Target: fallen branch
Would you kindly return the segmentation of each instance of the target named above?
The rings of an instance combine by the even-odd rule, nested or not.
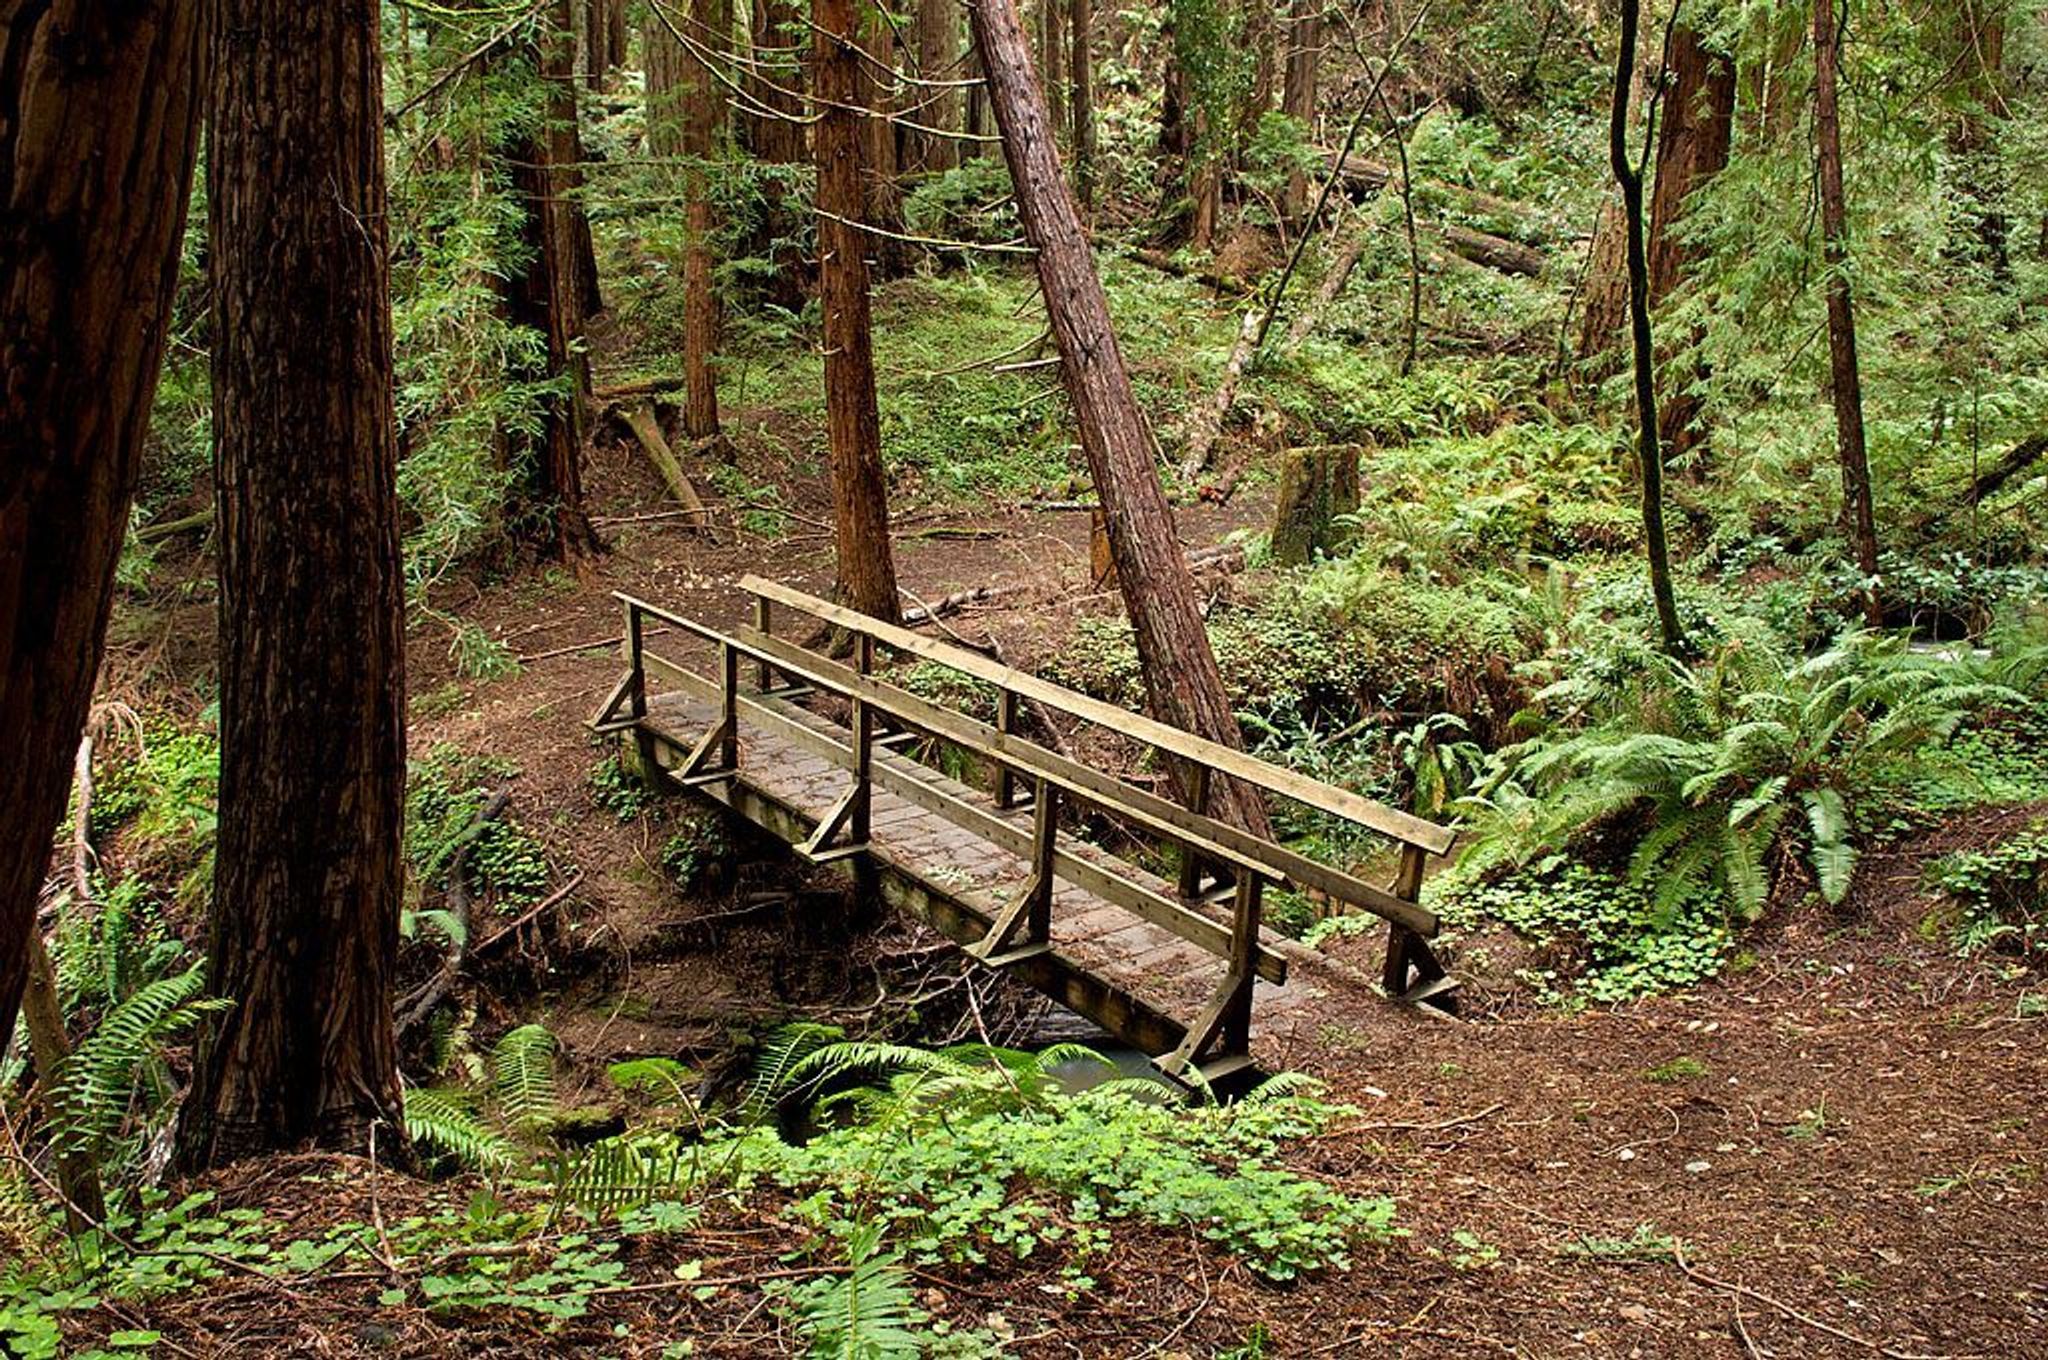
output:
[[[1185,454],[1180,470],[1183,480],[1192,483],[1207,469],[1225,421],[1234,405],[1248,361],[1265,326],[1261,316],[1270,316],[1270,308],[1252,310],[1245,313],[1218,388],[1211,401],[1196,408],[1190,421]]]
[[[1362,256],[1368,237],[1363,227],[1352,233],[1326,272],[1310,304],[1301,311],[1289,328],[1284,347],[1287,353],[1297,349],[1313,331],[1323,314],[1341,293]]]
[[[1422,181],[1415,186],[1422,193],[1454,204],[1462,213],[1494,223],[1506,237],[1534,247],[1549,244],[1554,236],[1540,216],[1527,205],[1473,189],[1441,181]],[[1341,157],[1335,149],[1322,152],[1325,166],[1333,170],[1349,188],[1375,193],[1399,181],[1398,168],[1356,153]]]
[[[1133,251],[1133,258],[1155,270],[1202,283],[1220,293],[1243,295],[1253,291],[1249,283],[1234,276],[1222,274],[1211,267],[1183,261],[1165,252],[1151,249]]]
[[[472,904],[463,875],[469,851],[510,803],[510,788],[493,793],[451,844],[448,861],[448,899],[458,927],[448,933],[448,945],[437,973],[400,1003],[395,1021],[396,1032],[402,1036],[434,1010],[452,989],[464,963],[465,946],[472,924]]]
[[[720,541],[705,505],[661,431],[650,406],[642,403],[613,412],[617,418],[638,441],[675,499],[685,511],[697,516],[697,526],[713,544]]]
[[[174,520],[152,523],[137,530],[135,535],[138,542],[149,543],[160,541],[182,533],[209,527],[215,522],[215,508],[211,505],[190,515]]]
[[[901,619],[904,626],[913,627],[958,613],[971,605],[992,600],[1005,592],[997,587],[983,586],[952,593],[933,603],[916,602],[915,607],[905,611]],[[915,600],[907,591],[901,591],[907,596]]]
[[[1771,1296],[1745,1285],[1720,1279],[1695,1269],[1685,1261],[1683,1245],[1674,1243],[1673,1258],[1678,1268],[1688,1279],[1765,1305],[1811,1328],[1871,1351],[1890,1360],[1946,1360],[1940,1356],[1902,1351],[1836,1327],[1802,1312]]]
[[[469,958],[473,960],[493,952],[508,939],[562,902],[584,881],[585,875],[580,870],[562,887],[507,926],[486,939],[469,951]]]
[[[1990,469],[1984,472],[1974,480],[1965,500],[1973,506],[1995,495],[2010,481],[2048,454],[2048,435],[2033,435],[2022,441],[2006,454]]]

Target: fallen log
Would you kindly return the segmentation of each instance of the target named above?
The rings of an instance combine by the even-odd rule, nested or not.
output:
[[[1192,483],[1207,469],[1216,443],[1235,401],[1247,365],[1263,329],[1261,308],[1245,313],[1218,389],[1210,402],[1197,407],[1191,418],[1184,457],[1180,470],[1183,480]]]
[[[215,508],[210,505],[203,509],[178,519],[158,522],[143,526],[136,531],[136,537],[139,542],[148,543],[160,541],[182,533],[209,527],[215,522]]]
[[[1505,273],[1533,278],[1542,275],[1546,256],[1539,250],[1505,238],[1453,224],[1436,224],[1435,229],[1441,234],[1448,249],[1456,255],[1471,262]]]
[[[1221,273],[1213,268],[1196,262],[1181,260],[1166,252],[1153,249],[1140,249],[1132,253],[1132,258],[1158,271],[1201,283],[1221,293],[1244,295],[1253,291],[1250,283],[1234,276]]]
[[[2011,480],[2048,455],[2048,435],[2033,435],[2019,442],[1995,464],[1975,479],[1969,490],[1966,503],[1974,505],[1997,494]]]
[[[708,510],[661,431],[650,405],[641,403],[615,410],[614,415],[637,440],[678,503],[695,518],[697,527],[715,544],[720,542]]]
[[[1418,181],[1415,187],[1423,198],[1435,197],[1455,206],[1462,214],[1492,223],[1503,236],[1534,247],[1552,244],[1556,233],[1529,206],[1491,194],[1442,181]],[[1333,149],[1321,152],[1326,167],[1335,171],[1348,188],[1374,193],[1399,181],[1398,168],[1354,153],[1339,163],[1339,153]]]

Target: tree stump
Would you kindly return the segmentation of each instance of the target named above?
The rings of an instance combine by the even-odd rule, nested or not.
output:
[[[1271,552],[1279,565],[1305,565],[1318,556],[1335,556],[1349,547],[1355,538],[1355,527],[1343,518],[1355,514],[1360,504],[1359,463],[1362,449],[1356,444],[1306,446],[1288,451],[1283,462],[1271,536]]]

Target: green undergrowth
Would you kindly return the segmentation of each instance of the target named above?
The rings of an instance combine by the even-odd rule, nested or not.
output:
[[[1948,898],[1952,910],[1929,917],[1930,928],[1944,935],[1965,953],[1995,952],[2013,957],[2036,969],[2048,963],[2048,817],[1984,850],[1956,852],[1933,863],[1928,870],[1928,881]]]
[[[756,1287],[815,1354],[1000,1354],[1000,1337],[934,1322],[911,1289],[912,1271],[1030,1272],[1070,1299],[1087,1295],[1128,1227],[1195,1235],[1273,1284],[1348,1266],[1357,1250],[1394,1236],[1392,1200],[1343,1192],[1289,1166],[1290,1148],[1357,1114],[1301,1079],[1278,1078],[1231,1107],[1181,1096],[1153,1082],[1118,1078],[1070,1095],[1056,1074],[1107,1060],[1072,1045],[1032,1054],[972,1045],[936,1051],[843,1040],[832,1028],[793,1025],[762,1046],[751,1077],[728,1104],[701,1107],[694,1074],[660,1059],[616,1064],[608,1076],[637,1112],[634,1129],[593,1143],[569,1138],[574,1113],[559,1108],[554,1036],[532,1024],[511,1031],[478,1058],[476,1077],[407,1093],[407,1129],[430,1166],[482,1174],[373,1220],[301,1226],[246,1208],[222,1209],[208,1193],[175,1198],[149,1188],[100,1230],[63,1245],[49,1222],[23,1222],[19,1249],[0,1268],[0,1349],[36,1359],[64,1353],[64,1336],[98,1335],[110,1350],[151,1351],[148,1302],[253,1271],[289,1287],[336,1270],[375,1274],[374,1309],[425,1309],[453,1326],[510,1321],[579,1346],[613,1294],[634,1289],[647,1270],[706,1304],[734,1287],[705,1257],[730,1254],[730,1234],[696,1238],[711,1217],[738,1215],[778,1233],[782,1269]],[[111,1314],[135,1329],[115,1340],[87,1325]]]
[[[446,888],[459,863],[465,890],[486,907],[507,910],[539,900],[545,894],[551,871],[544,845],[507,812],[498,814],[478,828],[475,824],[494,793],[519,773],[517,766],[495,758],[468,754],[444,744],[411,763],[406,802],[406,855],[412,874],[409,901]]]

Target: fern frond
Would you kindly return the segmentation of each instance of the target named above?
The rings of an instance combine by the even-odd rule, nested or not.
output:
[[[491,1055],[492,1097],[502,1118],[513,1129],[528,1136],[542,1132],[558,1113],[555,1077],[555,1060],[558,1044],[553,1034],[543,1026],[529,1023],[507,1032],[494,1047]]]
[[[149,983],[110,1010],[64,1061],[50,1087],[54,1140],[67,1149],[88,1153],[116,1130],[129,1111],[139,1071],[157,1058],[159,1049],[171,1037],[197,1023],[203,1016],[228,1009],[231,1002],[199,998],[205,982],[204,962],[196,962],[183,973]]]
[[[849,1268],[843,1276],[808,1283],[790,1294],[798,1326],[813,1360],[917,1360],[925,1348],[921,1330],[928,1316],[915,1302],[911,1277],[897,1253],[881,1253],[879,1225],[865,1224],[854,1230],[848,1241]]]
[[[453,1090],[413,1088],[404,1092],[403,1113],[407,1134],[414,1144],[447,1156],[467,1170],[499,1172],[512,1170],[522,1159],[517,1145],[487,1127],[477,1116],[467,1095]]]

